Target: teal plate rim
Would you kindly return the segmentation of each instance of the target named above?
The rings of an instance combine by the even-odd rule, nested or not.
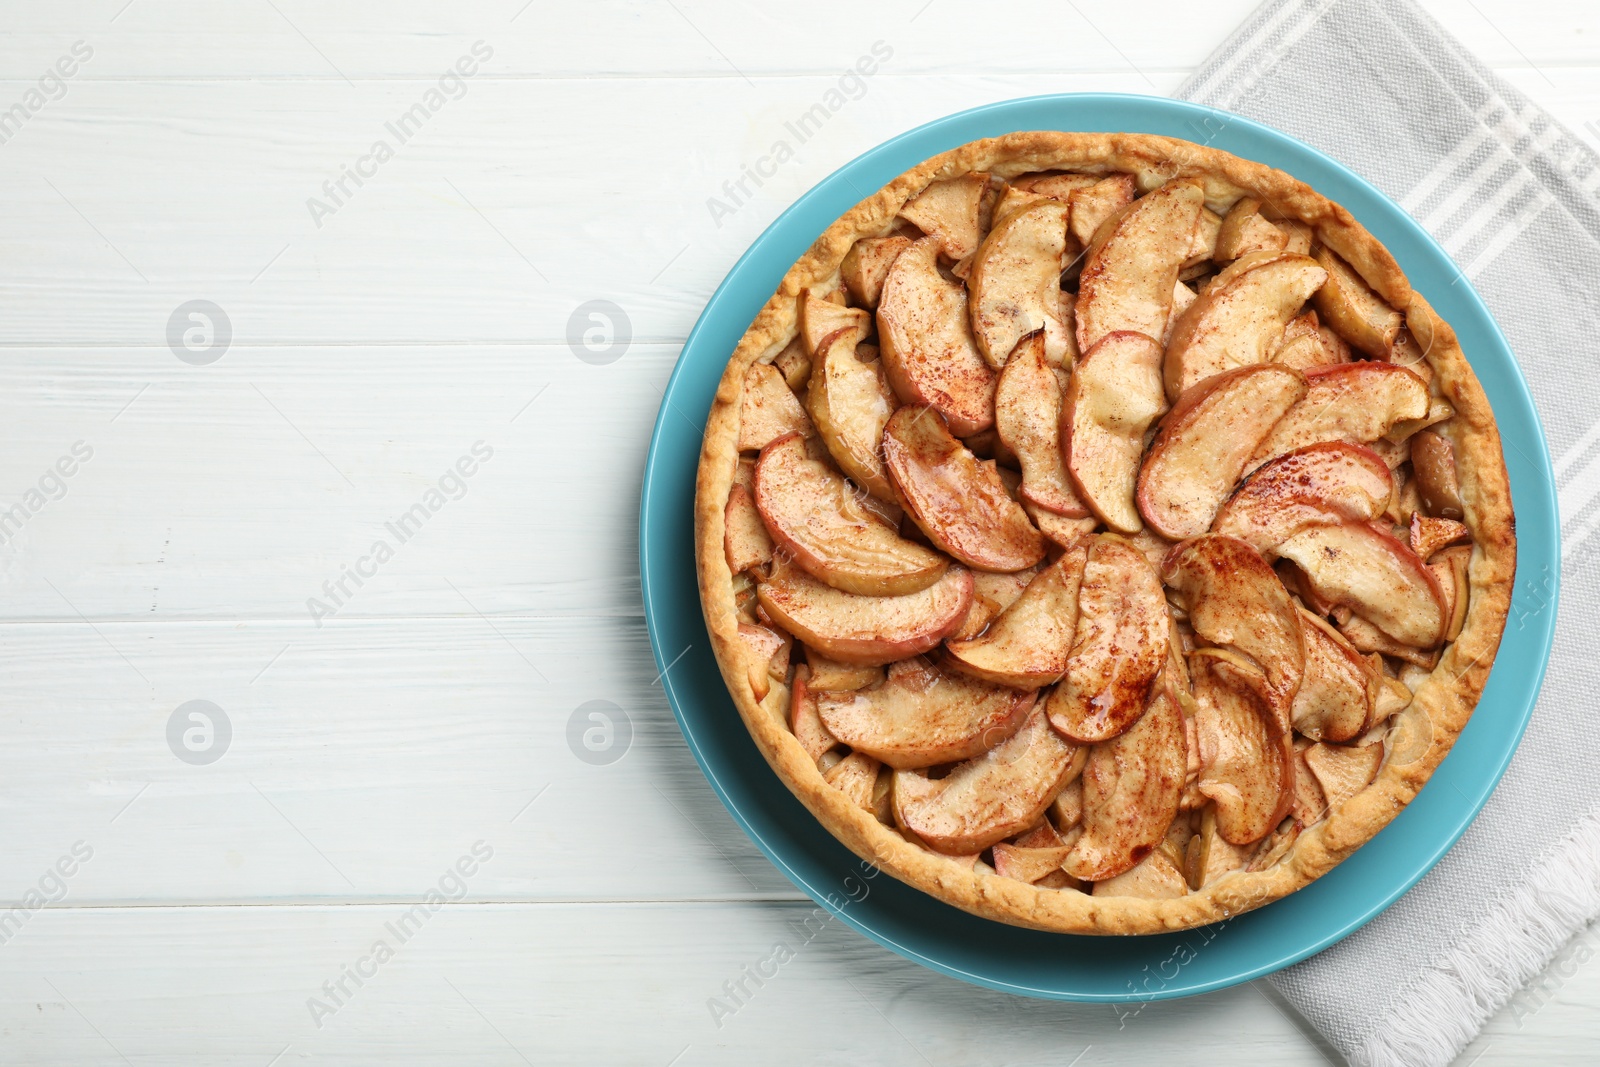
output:
[[[1163,98],[1098,93],[1038,96],[991,104],[935,120],[874,147],[820,182],[778,217],[733,266],[690,332],[664,394],[644,470],[639,529],[643,609],[661,682],[690,751],[734,820],[793,883],[832,915],[897,954],[951,977],[996,990],[1045,999],[1123,1003],[1169,999],[1219,989],[1275,972],[1343,939],[1379,914],[1426,874],[1466,830],[1500,779],[1526,727],[1543,678],[1554,632],[1560,554],[1555,485],[1544,437],[1527,385],[1498,326],[1453,262],[1420,226],[1372,186],[1327,156],[1278,131],[1227,112]],[[1453,326],[1492,403],[1504,441],[1519,535],[1519,565],[1505,637],[1479,708],[1430,782],[1388,827],[1328,874],[1287,898],[1212,926],[1170,934],[1109,938],[1037,932],[969,915],[871,868],[835,839],[784,787],[752,742],[721,679],[708,642],[695,579],[692,508],[701,437],[718,380],[735,345],[790,266],[831,222],[886,182],[930,156],[972,140],[1029,129],[1160,134],[1198,141],[1287,171],[1349,209],[1393,253],[1414,285]]]

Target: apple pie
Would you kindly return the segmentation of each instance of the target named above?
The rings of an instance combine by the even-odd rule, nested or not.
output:
[[[1313,881],[1371,838],[1417,793],[1450,749],[1481,695],[1506,622],[1516,558],[1512,504],[1494,415],[1451,329],[1413,289],[1389,252],[1345,210],[1285,173],[1211,148],[1157,136],[1026,132],[963,145],[911,169],[836,221],[790,270],[734,351],[710,412],[698,474],[696,521],[698,580],[713,648],[741,718],[779,778],[849,849],[909,884],[982,917],[1051,931],[1129,935],[1195,927],[1264,905]]]

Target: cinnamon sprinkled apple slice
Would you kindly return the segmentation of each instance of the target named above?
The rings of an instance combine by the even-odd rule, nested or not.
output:
[[[1399,421],[1424,417],[1428,409],[1428,388],[1423,379],[1411,371],[1396,365],[1366,360],[1311,369],[1304,374],[1307,388],[1303,398],[1280,419],[1258,446],[1248,462],[1249,470],[1285,453],[1326,441],[1342,441],[1362,444],[1377,441]]]
[[[1332,522],[1373,520],[1383,513],[1393,492],[1393,478],[1388,466],[1378,455],[1365,447],[1343,442],[1329,442],[1303,447],[1272,460],[1251,474],[1220,509],[1212,528],[1213,532],[1239,538],[1265,554],[1272,554],[1277,545],[1305,526]]]
[[[1220,648],[1198,648],[1189,656],[1197,707],[1196,724],[1201,756],[1199,791],[1216,802],[1218,834],[1232,845],[1247,845],[1259,840],[1275,829],[1292,806],[1294,797],[1292,733],[1280,722],[1265,674],[1236,654]]]
[[[980,355],[969,325],[966,289],[957,282],[947,280],[937,271],[938,238],[926,237],[914,243],[895,259],[882,288],[877,316],[883,363],[889,382],[903,404],[936,409],[959,437],[972,436],[992,426],[996,373]]]
[[[881,665],[929,651],[960,626],[971,605],[973,594],[972,574],[962,567],[949,567],[941,578],[928,588],[912,594],[888,597],[859,596],[834,589],[795,566],[778,567],[770,579],[757,585],[758,602],[770,617],[805,644],[831,659],[857,665]]]
[[[1083,789],[1082,834],[1062,866],[1069,874],[1086,881],[1104,881],[1134,867],[1162,841],[1176,814],[1185,776],[1186,751],[1184,717],[1176,696],[1166,686],[1158,685],[1147,709],[1125,733],[1091,748],[1082,776]]]
[[[895,528],[864,507],[855,490],[829,465],[808,455],[805,438],[793,433],[775,440],[762,451],[755,468],[755,503],[774,540],[803,568],[832,587],[864,596],[899,596],[928,588],[943,574],[949,562],[935,551],[900,537]]]
[[[1228,371],[1198,383],[1180,397],[1162,423],[1146,455],[1139,474],[1136,498],[1142,516],[1157,533],[1175,541],[1205,533],[1246,467],[1246,461],[1283,415],[1307,393],[1305,377],[1294,369],[1275,364],[1261,364]]]
[[[1061,445],[1066,467],[1080,498],[1114,531],[1131,535],[1143,526],[1134,500],[1147,429],[1168,409],[1161,382],[1162,348],[1155,340],[1137,332],[1119,331],[1105,335],[1079,362],[1069,383],[1062,415]]]
[[[978,350],[992,367],[1002,368],[1023,336],[1042,330],[1047,363],[1059,367],[1067,350],[1065,327],[1060,318],[1060,276],[1064,267],[1068,208],[1064,202],[1048,198],[1005,215],[988,235],[974,257],[969,275],[971,323]]]
[[[858,752],[862,751],[897,769],[924,767],[969,759],[984,753],[1015,733],[1036,701],[1036,695],[941,672],[919,657],[893,663],[883,684],[852,692],[815,694],[818,713],[829,734]]]
[[[1017,600],[1005,609],[980,637],[964,641],[948,641],[946,646],[950,667],[996,684],[1031,690],[1054,683],[1065,673],[1075,637],[1079,588],[1087,556],[1087,548],[1078,547],[1038,573]]]
[[[1167,604],[1154,568],[1138,550],[1115,535],[1102,534],[1091,541],[1078,596],[1078,614],[1074,643],[1064,678],[1050,693],[1046,706],[1052,725],[1065,736],[1084,744],[1107,740],[1126,730],[1144,712],[1151,690],[1167,658],[1169,634]]]
[[[1099,226],[1085,254],[1076,309],[1078,348],[1085,353],[1106,334],[1129,329],[1154,338],[1163,337],[1180,268],[1186,258],[1204,202],[1203,188],[1191,179],[1175,179],[1130,204]]]
[[[1057,371],[1050,365],[1045,352],[1045,334],[1037,332],[1020,341],[1000,375],[996,396],[996,428],[1000,439],[1016,456],[1022,471],[1021,497],[1054,514],[1077,518],[1089,513],[1075,492],[1064,465],[1061,435],[1062,390]]]
[[[887,468],[913,520],[936,546],[970,566],[988,571],[1017,571],[1039,562],[1046,552],[1042,536],[1008,492],[992,461],[981,462],[952,435],[937,411],[902,406],[887,422],[882,445]]]
[[[1278,546],[1278,555],[1297,563],[1320,598],[1352,610],[1394,640],[1417,649],[1430,649],[1441,642],[1448,621],[1444,594],[1435,576],[1407,545],[1367,524],[1353,522],[1307,527]]]
[[[1019,834],[1039,822],[1056,794],[1080,771],[1087,753],[1054,733],[1037,703],[1018,732],[982,756],[960,763],[943,778],[933,779],[909,769],[894,772],[893,802],[896,821],[936,851],[950,855],[972,854]]]

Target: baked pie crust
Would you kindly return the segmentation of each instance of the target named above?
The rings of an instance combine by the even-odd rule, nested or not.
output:
[[[1062,933],[1139,934],[1198,927],[1272,902],[1322,875],[1388,824],[1444,759],[1483,691],[1508,615],[1516,553],[1510,492],[1494,415],[1451,329],[1412,288],[1390,253],[1345,210],[1287,174],[1206,146],[1149,135],[1023,132],[963,145],[916,166],[839,218],[790,270],[735,349],[710,411],[698,473],[695,516],[699,589],[714,652],[743,721],[781,780],[857,855],[943,901],[996,921]],[[1174,302],[1209,301],[1203,313],[1162,306],[1174,256],[1158,242],[1105,247],[1118,231],[1181,225],[1204,200],[1178,277],[1206,282]],[[815,613],[847,596],[915,597],[915,621],[875,607],[864,639],[814,632]],[[1368,520],[1308,521],[1292,488],[1336,466],[1344,501]],[[1080,457],[1064,467],[1052,449],[1050,413],[1024,399],[1063,384],[1064,431]],[[1031,612],[1001,633],[993,613],[1029,579]],[[1065,662],[1108,634],[1124,635],[1112,660]],[[820,391],[817,365],[839,348],[854,358]],[[755,506],[750,458],[760,452],[770,529]],[[1367,688],[1364,704],[1334,697],[1342,670]],[[1283,730],[1299,687],[1319,710]],[[953,819],[942,796],[961,792],[982,811]],[[1037,224],[978,244],[1028,209]],[[820,410],[831,432],[826,449],[809,439]],[[1245,411],[1266,425],[1218,435]],[[1379,551],[1409,521],[1407,552]],[[1171,608],[1155,621],[1152,574]],[[1374,599],[1374,587],[1411,589],[1411,598]],[[1265,286],[1232,308],[1226,291]],[[1418,419],[1415,380],[1425,382],[1427,415]],[[910,736],[885,721],[922,716]],[[1096,396],[1142,397],[1109,410]],[[883,356],[852,348],[874,334]],[[1344,371],[1305,375],[1335,358]],[[1319,411],[1294,406],[1312,391]]]

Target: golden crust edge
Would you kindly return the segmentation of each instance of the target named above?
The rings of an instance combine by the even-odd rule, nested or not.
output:
[[[1324,874],[1377,834],[1416,794],[1448,753],[1481,695],[1509,613],[1517,545],[1499,433],[1488,402],[1452,330],[1412,288],[1392,255],[1344,209],[1283,172],[1204,146],[1157,136],[1029,131],[970,143],[925,160],[852,208],[825,231],[789,270],[734,351],[717,390],[708,421],[696,483],[695,532],[699,586],[713,651],[742,720],[778,777],[820,822],[859,857],[922,891],[971,913],[1005,923],[1054,932],[1127,935],[1183,930],[1218,922],[1287,896]],[[788,687],[778,683],[760,704],[749,686],[723,546],[723,509],[737,461],[738,408],[744,375],[752,363],[774,357],[796,332],[796,298],[802,289],[836,283],[842,258],[856,240],[888,231],[901,204],[931,181],[981,169],[1007,177],[1045,168],[1136,173],[1142,191],[1178,176],[1201,177],[1213,208],[1248,193],[1313,226],[1320,240],[1338,253],[1394,307],[1405,309],[1432,327],[1427,357],[1461,422],[1451,435],[1461,473],[1463,501],[1476,542],[1469,576],[1473,596],[1462,633],[1414,697],[1431,725],[1427,749],[1404,764],[1387,756],[1376,780],[1299,837],[1284,858],[1268,871],[1234,873],[1180,899],[1109,898],[1043,888],[974,870],[908,841],[828,785],[784,722]]]

